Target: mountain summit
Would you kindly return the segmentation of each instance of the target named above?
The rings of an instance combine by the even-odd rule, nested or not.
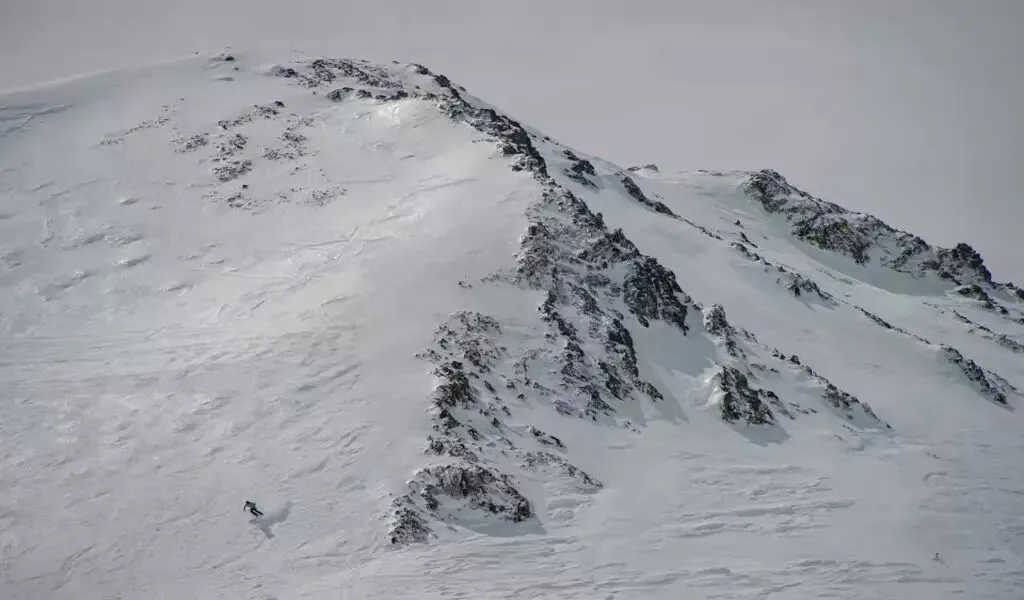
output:
[[[947,249],[801,191],[776,171],[671,173],[652,165],[623,168],[567,146],[519,122],[424,65],[320,58],[283,63],[224,53],[16,92],[0,98],[0,329],[4,573],[0,585],[4,598],[156,597],[357,598],[507,597],[528,598],[845,597],[1012,598],[1023,584],[1024,520],[1019,516],[1024,290],[997,280],[967,243]],[[251,498],[265,514],[252,520],[241,508]]]

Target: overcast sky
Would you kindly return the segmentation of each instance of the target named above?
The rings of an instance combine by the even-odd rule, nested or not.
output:
[[[228,46],[303,52],[379,60],[399,59],[425,63],[521,120],[578,149],[624,165],[655,161],[666,171],[771,167],[813,194],[854,209],[867,211],[942,246],[966,240],[981,251],[998,279],[1024,284],[1024,265],[1017,258],[1024,206],[1017,170],[1024,166],[1024,32],[1024,0],[811,0],[797,1],[583,0],[365,0],[0,0],[0,88],[11,88],[86,71],[135,65]]]

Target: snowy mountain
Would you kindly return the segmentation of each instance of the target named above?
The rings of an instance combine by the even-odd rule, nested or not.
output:
[[[748,598],[1017,598],[1024,583],[1024,522],[1018,461],[1024,376],[1024,290],[996,280],[968,243],[946,249],[803,192],[774,171],[665,173],[653,165],[626,168],[586,155],[520,123],[424,65],[319,58],[273,63],[251,54],[217,54],[131,71],[105,73],[9,94],[0,99],[0,383],[2,594],[4,598]],[[251,499],[266,513],[259,520],[239,511]]]

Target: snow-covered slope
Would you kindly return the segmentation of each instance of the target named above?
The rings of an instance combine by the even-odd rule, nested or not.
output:
[[[628,169],[589,157],[525,126],[423,66],[329,59],[277,63],[247,54],[223,54],[26,90],[0,98],[0,440],[0,591],[5,598],[746,598],[1017,598],[1024,583],[1024,519],[1019,510],[1024,321],[1019,287],[996,282],[969,245],[947,250],[801,192],[775,172],[663,174],[652,166]],[[240,511],[249,498],[267,513],[257,521]]]

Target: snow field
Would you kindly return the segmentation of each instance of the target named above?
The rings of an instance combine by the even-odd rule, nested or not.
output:
[[[540,187],[528,171],[513,171],[490,137],[446,117],[425,97],[329,99],[275,73],[277,65],[248,55],[220,56],[80,79],[0,97],[0,487],[0,596],[7,598],[603,598],[1016,598],[1024,582],[1024,521],[1019,515],[1020,399],[1003,408],[979,395],[940,355],[937,343],[948,343],[1024,390],[1021,357],[968,330],[950,311],[1018,337],[1021,331],[969,301],[890,272],[863,269],[789,237],[786,228],[737,191],[741,176],[633,174],[642,191],[683,218],[673,220],[624,194],[616,166],[594,159],[596,190],[565,177],[564,146],[533,139],[551,174],[672,272],[685,292],[704,305],[722,304],[731,324],[757,335],[739,342],[748,363],[766,365],[753,386],[773,389],[789,408],[772,428],[723,423],[713,373],[731,358],[691,311],[687,336],[659,320],[644,328],[628,317],[642,379],[654,383],[665,399],[617,403],[614,422],[558,415],[547,399],[532,393],[512,404],[503,425],[521,433],[534,425],[565,443],[564,457],[602,484],[597,490],[538,466],[517,481],[537,517],[515,526],[463,519],[428,544],[392,546],[387,535],[388,506],[419,468],[448,459],[424,456],[436,381],[419,353],[432,346],[435,328],[458,311],[479,311],[501,323],[500,344],[510,349],[491,379],[511,375],[511,360],[530,349],[545,349],[547,329],[537,318],[544,292],[505,285],[492,276],[510,273]],[[804,363],[871,406],[893,430],[874,428],[862,413],[849,420],[820,399],[822,384],[800,368]],[[788,280],[729,245],[743,233],[752,252],[817,284],[834,299],[786,290]],[[554,368],[532,372],[542,386],[559,389]],[[866,309],[913,335],[879,327],[857,308]],[[241,510],[250,498],[267,514],[256,524]]]

